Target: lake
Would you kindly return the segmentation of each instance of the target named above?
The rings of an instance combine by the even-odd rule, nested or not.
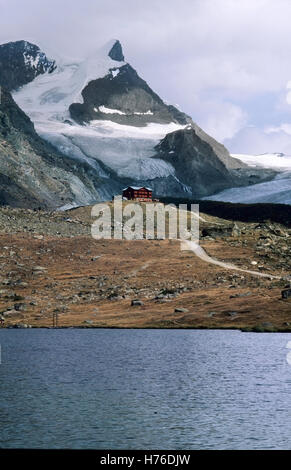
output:
[[[237,331],[207,330],[185,330],[33,329],[20,330],[0,329],[1,354],[0,377],[0,448],[166,449],[291,449],[291,366],[286,359],[291,350],[286,347],[291,335],[287,333],[244,333]]]

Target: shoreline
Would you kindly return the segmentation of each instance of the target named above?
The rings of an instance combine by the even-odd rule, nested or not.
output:
[[[190,327],[184,326],[178,327],[133,327],[111,326],[83,326],[61,326],[57,327],[43,326],[32,326],[26,327],[12,326],[0,327],[0,331],[3,330],[37,330],[41,329],[46,330],[66,330],[70,329],[85,330],[106,330],[104,329],[113,330],[178,330],[197,330],[201,331],[205,330],[222,331],[237,331],[243,333],[291,333],[291,329],[276,329],[264,328],[260,329],[256,327],[252,328],[247,327],[243,328],[235,327],[232,326],[228,327],[202,327],[198,326],[196,327],[192,326]]]

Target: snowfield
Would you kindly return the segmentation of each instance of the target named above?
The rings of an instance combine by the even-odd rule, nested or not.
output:
[[[115,109],[108,108],[102,105],[98,108],[94,108],[94,109],[97,113],[99,111],[106,114],[112,114],[125,115],[129,116],[131,114],[123,112],[119,110]],[[137,115],[152,115],[154,114],[151,110],[147,110],[149,111],[143,113],[141,112],[135,112],[132,114]]]
[[[232,154],[232,157],[236,158],[242,161],[250,166],[257,167],[270,168],[284,171],[289,169],[291,172],[291,156],[287,156],[281,153],[267,153],[258,155],[236,154]]]
[[[51,73],[46,73],[37,77],[33,81],[14,93],[13,96],[18,105],[28,114],[33,121],[37,121],[40,116],[44,116],[49,120],[57,120],[61,121],[70,118],[68,110],[69,106],[73,103],[83,103],[82,91],[91,80],[97,79],[105,76],[110,72],[113,80],[117,75],[117,70],[126,63],[124,62],[114,61],[107,55],[115,41],[113,40],[99,50],[92,56],[83,61],[77,60],[60,59],[57,64],[57,68]]]

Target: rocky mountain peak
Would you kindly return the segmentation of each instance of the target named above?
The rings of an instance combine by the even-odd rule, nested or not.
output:
[[[46,73],[50,73],[55,70],[56,66],[55,61],[48,58],[44,52],[36,45],[24,40],[7,43],[0,46],[0,85],[11,91],[16,89],[32,81],[39,75]]]
[[[113,60],[117,61],[124,62],[125,58],[124,57],[122,48],[121,44],[119,40],[116,40],[114,44],[107,55]]]

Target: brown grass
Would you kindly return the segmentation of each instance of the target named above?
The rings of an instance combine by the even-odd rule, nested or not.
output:
[[[231,271],[205,263],[190,252],[181,251],[179,242],[166,240],[160,241],[140,241],[94,240],[89,237],[62,238],[56,237],[46,237],[42,240],[35,239],[31,234],[14,235],[0,234],[1,287],[0,312],[25,303],[23,310],[14,311],[6,317],[5,326],[25,323],[37,327],[51,327],[53,314],[57,309],[59,326],[70,327],[179,328],[257,328],[285,331],[291,330],[291,302],[281,300],[281,292],[284,282],[263,280],[247,274]],[[250,260],[257,258],[250,239],[248,246],[231,246],[226,239],[201,243],[207,252],[218,259],[231,262],[250,269]],[[177,291],[177,296],[161,302],[155,298],[165,289]],[[130,306],[133,298],[143,300],[143,306]],[[269,268],[273,274],[281,274],[281,270],[276,269],[270,264]],[[108,299],[114,292],[118,296],[116,301]],[[174,312],[179,307],[186,308],[188,312]],[[36,270],[37,266],[45,267],[46,271]]]

